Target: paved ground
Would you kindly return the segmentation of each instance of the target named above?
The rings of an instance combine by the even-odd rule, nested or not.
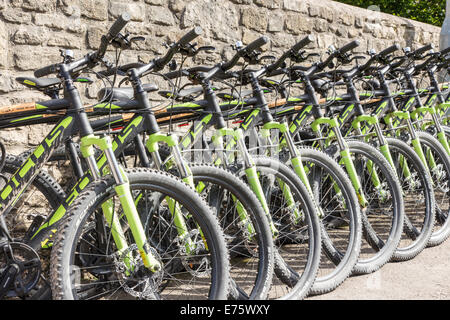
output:
[[[334,291],[324,295],[307,298],[307,300],[327,300],[331,299],[344,300],[450,300],[450,239],[439,246],[426,249],[412,260],[398,263],[389,263],[375,273],[368,275],[350,277],[339,287]]]

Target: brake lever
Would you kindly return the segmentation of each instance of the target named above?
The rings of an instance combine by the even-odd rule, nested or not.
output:
[[[259,59],[258,57],[261,53],[260,51],[254,50],[255,51],[245,53],[243,56],[244,60],[250,64],[257,64],[259,63]]]
[[[231,77],[229,78],[234,78],[238,79],[240,78],[240,74],[236,72],[227,72],[227,74]]]
[[[104,65],[108,71],[109,71],[115,68],[115,65],[107,60],[108,59],[102,58],[100,61],[102,65]],[[121,71],[118,67],[115,71],[119,76],[126,76],[126,72]],[[97,76],[98,78],[98,75]]]
[[[368,58],[364,56],[355,56],[351,58],[350,61],[361,59],[364,60]]]
[[[128,40],[129,33],[127,33],[124,35],[123,36],[120,32],[111,42],[111,45],[116,48],[122,49],[123,50],[128,49],[131,47],[131,43],[129,39]]]
[[[194,48],[197,46],[197,43],[192,43],[194,44],[189,43],[179,48],[179,53],[185,56],[191,57],[195,56],[198,52],[198,49]]]
[[[387,61],[390,63],[391,63],[395,61],[396,60],[405,59],[405,56],[396,56],[391,59]]]
[[[351,55],[347,53],[340,53],[339,55],[338,53],[337,60],[339,61],[343,64],[349,64],[352,60]]]
[[[124,83],[126,83],[127,86],[129,83],[129,79],[130,78],[126,77],[124,78],[119,82],[118,87],[122,87],[120,86]]]
[[[276,57],[271,55],[265,55],[267,56],[263,56],[259,58],[259,62],[260,62],[264,60],[276,60]]]
[[[310,57],[316,56],[320,56],[320,54],[316,53],[311,53],[306,55],[305,60],[306,60]]]
[[[137,37],[133,37],[128,41],[132,42],[143,41],[145,41],[145,37],[143,36],[135,36]]]
[[[217,49],[213,46],[201,46],[203,47],[199,47],[197,50],[197,52],[202,51],[214,51]]]

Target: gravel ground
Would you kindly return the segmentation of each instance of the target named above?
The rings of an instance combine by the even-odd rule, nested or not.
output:
[[[450,300],[450,238],[441,245],[435,247],[427,248],[412,260],[403,262],[388,263],[376,272],[368,275],[357,276],[353,276],[349,278],[335,290],[327,294],[307,298],[307,300]]]

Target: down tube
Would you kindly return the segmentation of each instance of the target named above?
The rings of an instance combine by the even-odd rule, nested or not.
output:
[[[63,140],[72,134],[72,130],[74,121],[74,117],[67,116],[57,123],[50,133],[45,138],[29,157],[25,160],[19,169],[14,173],[0,192],[0,214],[4,214],[8,209],[9,211],[19,198],[22,193],[33,180],[48,160],[55,149],[62,144]]]
[[[83,190],[94,180],[89,171],[82,176],[72,188],[69,195],[65,199],[63,203],[49,216],[45,222],[36,232],[31,238],[30,245],[33,247],[44,247],[52,236],[56,231],[57,222],[64,216],[68,208]],[[113,150],[116,156],[123,152],[124,148],[142,131],[144,120],[142,116],[134,116],[123,130],[115,138],[112,144]],[[97,160],[97,165],[101,173],[106,169],[106,157],[103,153]]]

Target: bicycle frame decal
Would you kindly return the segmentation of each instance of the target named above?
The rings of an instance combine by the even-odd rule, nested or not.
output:
[[[293,133],[303,125],[303,121],[308,118],[310,114],[313,107],[312,105],[308,105],[307,107],[303,108],[301,113],[299,113],[291,123],[291,124],[289,127],[290,132]]]
[[[195,142],[199,136],[199,133],[204,131],[206,127],[211,120],[212,118],[212,114],[211,114],[204,116],[199,122],[195,123],[182,139],[181,142],[182,146],[186,149],[191,147]]]
[[[433,106],[437,98],[437,94],[434,94],[426,101],[425,106],[425,107],[429,107]]]
[[[354,104],[350,104],[352,105],[348,105],[341,114],[338,119],[338,121],[340,125],[344,124],[345,122],[352,112],[355,106]]]
[[[258,115],[260,111],[261,110],[255,109],[248,115],[243,123],[239,126],[245,130],[247,130],[247,129],[251,123],[255,120]]]
[[[15,203],[20,195],[30,182],[32,181],[33,177],[37,175],[50,156],[53,150],[61,144],[61,142],[65,136],[69,135],[73,124],[73,117],[69,116],[61,120],[39,146],[35,150],[32,155],[28,158],[10,179],[0,192],[0,207],[3,213],[9,207]]]

